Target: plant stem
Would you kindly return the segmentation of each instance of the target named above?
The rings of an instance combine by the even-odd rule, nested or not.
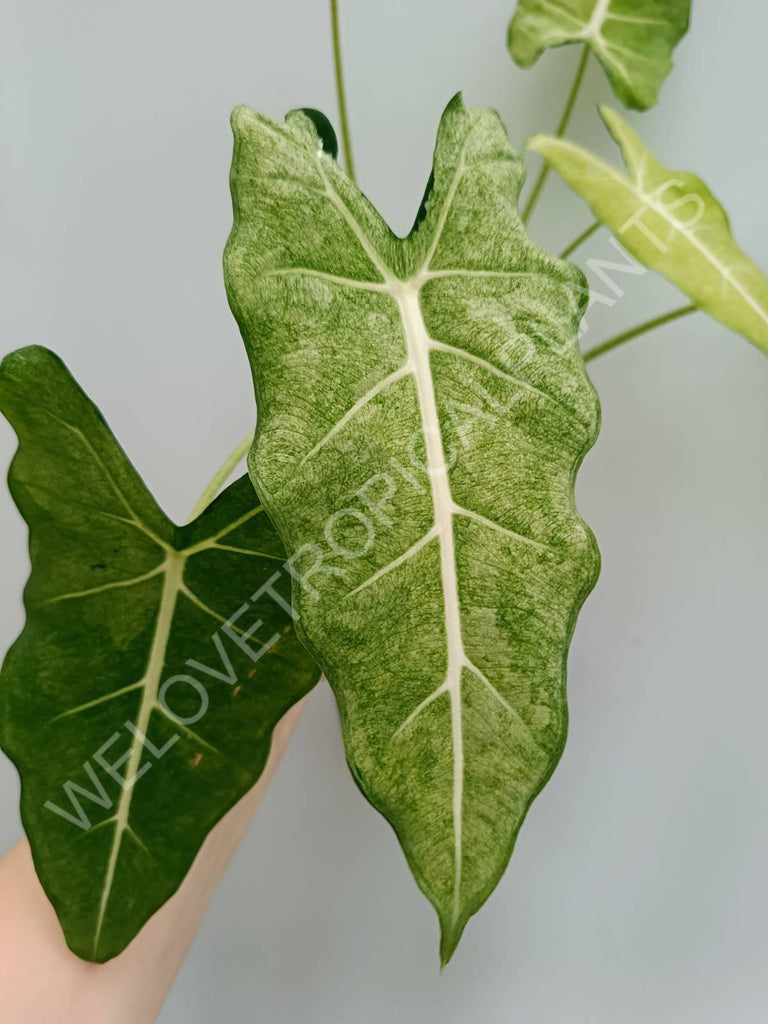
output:
[[[555,134],[557,138],[561,137],[567,128],[584,75],[589,54],[589,48],[584,44],[582,53],[574,80]],[[545,161],[522,214],[523,223],[527,223],[541,191],[548,176],[550,168],[549,164]]]
[[[578,248],[585,242],[599,229],[601,225],[599,221],[595,221],[561,252],[559,256],[560,259],[566,259]]]
[[[619,334],[585,352],[583,356],[585,362],[595,358],[636,337],[672,321],[696,311],[698,306],[691,304],[676,309],[657,317],[645,321],[633,328]]]
[[[338,0],[330,0],[330,6],[333,44],[335,77],[339,111],[344,158],[347,175],[352,181],[356,182],[351,146],[342,66],[341,49],[338,9]]]
[[[190,517],[190,522],[198,517],[209,506],[238,464],[247,453],[253,442],[253,434],[251,434],[232,452],[216,472],[195,506]]]

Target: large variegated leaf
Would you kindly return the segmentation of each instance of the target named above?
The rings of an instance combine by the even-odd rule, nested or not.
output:
[[[283,548],[245,477],[228,488],[197,521],[179,529],[160,511],[94,407],[56,357],[42,348],[28,348],[9,355],[0,366],[0,407],[20,438],[9,479],[12,494],[30,529],[32,571],[25,594],[27,625],[7,655],[0,677],[0,741],[22,776],[22,816],[40,878],[57,911],[71,949],[85,959],[103,961],[119,953],[180,884],[207,832],[259,777],[269,752],[272,729],[286,710],[316,682],[319,673],[291,629]]]
[[[513,59],[522,67],[530,67],[546,48],[582,42],[594,52],[605,70],[615,93],[627,107],[646,110],[657,102],[659,88],[672,68],[672,52],[688,28],[691,0],[520,0],[509,27],[508,46]]]
[[[228,293],[252,362],[260,417],[249,469],[291,555],[298,629],[328,675],[340,707],[348,761],[365,795],[393,823],[418,883],[438,911],[442,927],[441,959],[448,960],[468,918],[482,905],[503,872],[527,809],[555,767],[566,737],[565,660],[578,609],[596,579],[599,557],[592,536],[573,509],[573,476],[598,432],[598,405],[574,339],[587,292],[580,272],[537,249],[526,236],[516,206],[524,169],[494,111],[466,109],[458,96],[442,116],[434,158],[433,181],[411,235],[398,239],[320,144],[312,119],[296,111],[281,125],[242,107],[233,114],[235,150],[232,174],[235,220],[225,259]]]
[[[530,140],[527,146],[541,155],[590,206],[597,219],[609,228],[628,251],[644,265],[664,275],[690,297],[696,305],[768,353],[768,279],[735,243],[725,211],[703,182],[691,173],[671,170],[661,165],[622,118],[610,108],[600,107],[601,116],[621,150],[629,172],[625,174],[580,147],[557,138],[539,135]]]

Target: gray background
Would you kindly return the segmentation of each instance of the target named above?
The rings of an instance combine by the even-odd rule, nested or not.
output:
[[[768,359],[719,325],[698,314],[591,364],[604,409],[604,430],[578,481],[579,507],[598,535],[605,562],[601,581],[582,614],[570,657],[571,736],[561,766],[531,812],[509,870],[487,906],[470,924],[453,963],[439,976],[435,915],[415,887],[391,831],[360,797],[344,765],[335,710],[326,687],[315,692],[284,764],[212,906],[161,1022],[382,1023],[393,1021],[507,1024],[753,1024],[768,1019],[768,947],[765,622],[768,605]],[[216,3],[7,0],[0,42],[2,181],[0,348],[38,342],[57,350],[100,406],[157,497],[172,515],[183,518],[215,466],[252,425],[252,401],[246,362],[224,296],[219,257],[230,226],[228,112],[243,101],[277,118],[296,105],[313,105],[336,117],[326,3],[220,0]],[[351,118],[361,184],[398,232],[408,229],[424,188],[438,116],[459,87],[470,104],[497,106],[516,142],[555,125],[578,58],[574,48],[550,53],[530,73],[515,69],[503,46],[512,0],[350,0],[342,10]],[[758,1],[695,0],[693,24],[655,111],[631,118],[663,160],[698,172],[727,206],[740,244],[768,268],[764,111],[767,8]],[[25,531],[7,495],[0,498],[0,645],[9,645],[22,624],[19,593],[26,573]],[[627,295],[592,316],[588,344],[682,301],[673,288],[650,276],[619,276]],[[586,207],[554,179],[532,225],[535,236],[558,249],[590,222]],[[607,156],[612,150],[593,109],[609,92],[598,66],[592,65],[571,133]],[[16,773],[0,762],[0,852],[20,837]],[[6,465],[15,447],[11,430],[1,423],[0,463]],[[601,232],[580,257],[615,255]]]

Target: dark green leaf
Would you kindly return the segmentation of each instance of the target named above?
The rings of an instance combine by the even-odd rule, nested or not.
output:
[[[268,755],[273,727],[290,706],[314,685],[319,673],[291,629],[283,549],[246,476],[232,485],[192,525],[177,527],[161,512],[96,410],[55,355],[39,347],[11,353],[0,365],[0,407],[20,438],[9,479],[12,495],[29,526],[32,569],[24,597],[28,622],[7,656],[0,677],[0,740],[22,779],[22,815],[40,879],[59,916],[71,949],[81,957],[100,962],[118,954],[179,886],[208,831],[259,777]],[[249,644],[242,635],[261,619]]]

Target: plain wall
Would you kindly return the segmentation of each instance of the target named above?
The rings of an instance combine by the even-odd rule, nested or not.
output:
[[[390,827],[363,801],[345,766],[334,704],[325,684],[312,697],[288,755],[223,884],[163,1015],[161,1023],[462,1024],[760,1024],[768,1018],[768,858],[766,618],[768,607],[768,360],[746,342],[699,313],[589,364],[603,404],[603,434],[578,479],[579,506],[603,549],[603,576],[581,615],[570,657],[571,734],[561,765],[529,814],[508,872],[440,976],[435,915],[413,882]],[[0,42],[1,351],[36,342],[57,350],[100,408],[168,513],[182,519],[220,460],[253,425],[251,386],[242,344],[226,303],[219,261],[230,225],[228,114],[241,102],[279,118],[293,106],[317,106],[337,121],[327,6],[323,1],[131,2],[7,0]],[[528,73],[515,68],[504,47],[512,0],[351,0],[341,5],[351,121],[360,184],[398,232],[409,228],[423,192],[440,111],[458,88],[470,104],[496,106],[516,143],[555,126],[578,59],[574,47],[550,52]],[[767,8],[760,0],[695,0],[692,25],[656,110],[629,118],[665,163],[697,172],[724,202],[741,246],[768,269],[765,119]],[[9,497],[0,497],[0,647],[9,645],[22,625],[20,594],[27,570],[26,531]],[[651,275],[617,277],[627,294],[593,311],[586,345],[683,302],[677,290]],[[591,222],[587,208],[553,176],[531,225],[534,236],[557,251]],[[592,61],[570,134],[608,157],[616,153],[594,111],[597,101],[614,102],[598,64]],[[0,759],[0,853],[19,839],[18,782],[10,763]],[[618,258],[601,231],[577,257]],[[16,444],[5,422],[0,423],[0,464],[6,467]]]

